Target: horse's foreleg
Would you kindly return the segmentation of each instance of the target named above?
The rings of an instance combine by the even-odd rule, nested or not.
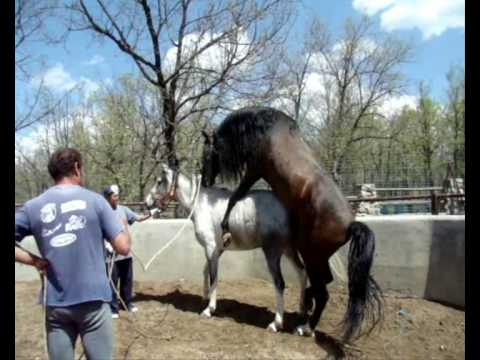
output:
[[[209,299],[209,303],[206,309],[201,314],[210,318],[216,309],[217,292],[216,294],[218,280],[218,261],[220,256],[219,252],[215,251],[209,259],[208,261],[209,281],[209,291],[208,295]]]
[[[206,261],[203,272],[204,279],[203,290],[203,294],[204,299],[209,299],[210,286],[209,283],[209,266],[208,262],[209,260]]]
[[[244,197],[253,185],[259,178],[258,176],[254,176],[247,173],[237,188],[230,197],[228,203],[227,208],[225,214],[221,223],[222,233],[222,238],[224,243],[224,247],[228,246],[231,240],[231,235],[229,231],[229,225],[228,221],[230,213],[237,202]]]

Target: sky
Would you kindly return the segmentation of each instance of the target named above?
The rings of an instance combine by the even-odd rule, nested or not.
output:
[[[412,95],[417,93],[418,82],[424,80],[431,88],[432,96],[439,100],[443,99],[445,90],[447,86],[446,75],[451,65],[464,65],[465,59],[465,15],[465,0],[347,0],[323,1],[310,0],[305,2],[303,14],[316,14],[335,32],[341,31],[344,21],[348,18],[358,19],[363,15],[372,16],[377,31],[388,33],[406,41],[412,41],[414,48],[412,62],[403,66],[403,70],[410,81],[411,85],[407,91]]]
[[[438,100],[444,100],[447,86],[446,75],[451,65],[464,65],[465,41],[464,18],[465,0],[304,0],[292,31],[297,35],[292,37],[290,46],[295,46],[295,42],[305,30],[307,19],[313,15],[318,16],[334,34],[339,32],[347,18],[359,19],[363,15],[371,16],[378,31],[395,35],[414,44],[414,56],[411,62],[401,67],[410,83],[405,95],[411,99],[417,94],[419,81],[425,81],[430,88],[432,96]],[[36,86],[43,76],[45,86],[60,94],[83,82],[86,93],[96,90],[100,86],[125,73],[137,73],[137,69],[133,62],[109,41],[95,42],[89,33],[77,32],[70,35],[64,46],[47,46],[39,44],[33,48],[37,55],[41,55],[44,60],[44,68],[35,73],[33,79],[27,83],[16,82],[16,100],[20,99],[26,91]],[[27,131],[19,137],[28,136],[32,131]],[[21,101],[17,101],[17,107],[21,107]],[[53,28],[61,25],[52,23]]]

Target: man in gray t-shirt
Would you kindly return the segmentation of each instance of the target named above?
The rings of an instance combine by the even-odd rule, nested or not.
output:
[[[38,269],[46,272],[46,288],[47,334],[48,350],[50,359],[74,359],[74,343],[80,334],[88,359],[111,359],[113,355],[113,334],[110,310],[108,304],[111,300],[111,292],[108,279],[105,272],[103,239],[109,241],[116,252],[127,255],[130,250],[130,236],[106,200],[96,193],[83,188],[83,166],[81,154],[75,149],[66,148],[58,150],[51,156],[48,166],[49,172],[56,184],[39,196],[29,201],[15,214],[15,240],[18,245],[26,236],[33,235],[42,258],[37,257],[19,246],[15,246],[15,261],[34,266]]]

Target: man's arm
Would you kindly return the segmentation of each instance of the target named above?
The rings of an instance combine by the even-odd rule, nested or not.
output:
[[[27,214],[26,208],[24,205],[15,215],[15,261],[23,264],[32,266],[36,267],[40,271],[45,270],[48,265],[48,261],[37,256],[31,253],[27,250],[22,247],[19,243],[27,236],[32,235],[29,218]]]
[[[123,220],[124,229],[111,241],[112,246],[116,253],[126,256],[130,252],[131,248],[131,238],[130,234],[128,230],[128,225],[127,220]]]
[[[39,271],[41,271],[45,270],[48,266],[48,261],[45,260],[31,253],[17,245],[15,247],[15,261],[23,264],[32,266],[36,267]]]
[[[130,234],[129,233],[127,220],[120,220],[117,214],[113,210],[108,202],[104,198],[99,196],[98,198],[98,212],[101,225],[105,239],[110,242],[115,252],[121,255],[126,255],[130,252],[131,242]]]
[[[142,216],[137,217],[137,222],[142,222],[150,218],[152,215],[151,213],[147,213]]]
[[[130,209],[130,208],[123,206],[124,211],[128,221],[128,224],[132,224],[135,222],[141,222],[146,220],[152,216],[150,213],[146,214],[145,214],[142,216],[137,215],[137,214]]]

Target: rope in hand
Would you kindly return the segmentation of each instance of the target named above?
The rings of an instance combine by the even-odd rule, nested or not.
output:
[[[157,251],[151,259],[144,265],[140,258],[131,250],[133,255],[135,256],[140,263],[144,271],[147,271],[149,267],[158,255],[159,255],[169,247],[180,235],[188,224],[188,220],[190,220],[193,215],[197,202],[200,188],[201,180],[201,175],[198,180],[198,184],[195,190],[194,197],[192,201],[192,207],[189,215],[185,223],[173,238],[164,245],[161,249]],[[109,281],[124,309],[128,309],[127,305],[126,305],[112,279],[113,266],[114,266],[115,253],[112,254],[109,265]],[[136,331],[141,335],[147,338],[158,340],[164,340],[169,341],[173,336],[167,336],[161,337],[149,335],[140,330],[135,324],[132,319],[127,318],[127,319]],[[168,312],[168,305],[167,307],[167,311],[161,321],[162,323],[165,318]]]
[[[113,252],[108,262],[108,279],[110,284],[115,292],[115,293],[123,308],[128,310],[128,308],[121,296],[117,288],[112,279],[112,276],[115,259],[116,254],[117,253]],[[135,331],[139,333],[142,337],[158,340],[162,340],[169,341],[173,336],[158,337],[146,334],[137,327],[132,319],[126,318],[130,323]],[[83,351],[78,360],[82,359],[85,353]],[[162,321],[166,318],[166,314],[162,320]],[[120,319],[124,319],[123,317]],[[167,308],[168,311],[168,305]]]
[[[47,315],[46,308],[47,292],[46,275],[44,271],[38,270],[38,273],[40,277],[42,289],[42,300],[43,316],[44,324],[43,328],[44,346],[44,350],[47,357],[48,359],[48,351],[47,330]]]
[[[43,330],[44,346],[44,350],[47,360],[48,358],[48,352],[47,329],[47,312],[46,310],[47,294],[46,269],[41,269],[34,265],[34,267],[37,271],[39,275],[41,284],[42,305],[43,315],[43,324],[44,322]],[[33,254],[27,249],[21,245],[16,241],[15,246],[21,249],[32,256],[34,258],[43,260],[42,258],[37,256],[38,255]]]
[[[115,258],[116,253],[113,253],[113,255],[110,260],[109,267],[109,279],[110,283],[116,294],[118,299],[123,307],[123,308],[128,310],[128,308],[121,296],[119,292],[112,279],[112,275]],[[126,318],[132,325],[134,329],[135,330],[144,337],[159,340],[164,340],[168,341],[173,337],[171,336],[159,337],[146,334],[135,326],[134,322],[132,319]]]
[[[46,309],[47,297],[47,288],[46,275],[45,271],[37,270],[40,278],[41,284],[42,301],[43,319],[43,328],[44,350],[47,360],[49,356],[48,353],[47,323],[47,313]],[[126,309],[128,308],[119,293],[113,282],[112,277],[115,253],[114,253],[112,257],[109,265],[108,274],[109,281],[122,305]],[[173,336],[159,337],[149,335],[138,329],[132,320],[127,318],[127,319],[132,325],[135,330],[144,337],[159,340],[170,340]],[[85,354],[84,350],[78,359],[82,359]]]

